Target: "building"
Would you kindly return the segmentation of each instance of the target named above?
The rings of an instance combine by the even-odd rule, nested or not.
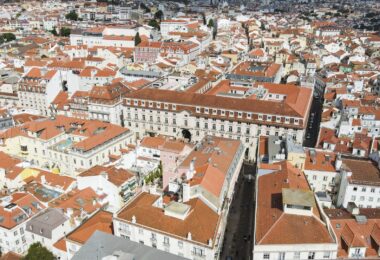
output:
[[[253,81],[263,82],[276,83],[280,83],[281,79],[283,75],[283,68],[281,64],[267,62],[265,63],[252,62],[248,61],[244,61],[239,64],[229,73],[226,76],[227,79],[242,81],[242,80],[254,82]]]
[[[240,141],[210,136],[198,143],[196,148],[192,151],[177,169],[178,175],[170,181],[167,193],[161,196],[144,192],[138,195],[115,215],[114,220],[115,235],[127,238],[164,251],[190,259],[197,258],[213,259],[218,257],[222,247],[228,212],[236,181],[241,167],[243,156],[243,146]]]
[[[26,236],[28,241],[39,242],[44,246],[50,250],[54,249],[53,248],[53,244],[68,233],[71,229],[70,222],[69,218],[64,214],[63,210],[54,208],[48,208],[41,212],[28,221],[26,225]]]
[[[33,195],[26,193],[13,193],[12,195],[1,198],[0,215],[0,231],[2,234],[0,241],[1,252],[6,253],[10,251],[16,252],[20,254],[26,252],[32,242],[34,242],[26,238],[26,221],[45,208]]]
[[[149,247],[132,241],[105,233],[101,231],[95,231],[93,234],[81,248],[73,257],[72,260],[90,259],[94,259],[99,258],[103,259],[117,255],[121,258],[125,257],[126,258],[130,257],[134,259],[145,260],[154,259],[177,260],[184,259],[184,258]],[[101,252],[99,249],[99,245],[101,245]]]
[[[57,116],[54,118],[48,118],[36,121],[29,122],[7,130],[1,134],[0,141],[2,145],[1,149],[8,154],[18,156],[31,163],[36,166],[73,176],[76,174],[97,164],[103,164],[110,161],[109,156],[113,154],[117,155],[121,153],[120,149],[124,148],[133,141],[133,136],[129,129],[119,126],[95,120],[87,120],[61,116]]]
[[[280,166],[279,170],[259,176],[256,183],[256,213],[253,252],[253,259],[336,259],[337,253],[337,243],[329,232],[324,222],[320,213],[320,209],[303,173],[286,161],[274,164]]]
[[[329,192],[331,194],[336,194],[338,190],[340,181],[340,175],[339,170],[336,169],[336,153],[328,152],[320,150],[309,149],[306,153],[306,158],[304,164],[304,173],[309,183],[310,187],[314,192],[325,191]]]
[[[67,257],[67,259],[71,259],[81,248],[87,241],[96,231],[100,231],[112,235],[114,229],[112,225],[112,213],[103,210],[99,210],[84,222],[78,227],[64,237],[56,243],[63,243],[66,250],[66,255],[62,251],[60,255],[63,255]]]
[[[379,257],[379,252],[380,218],[380,210],[377,208],[363,209],[365,208],[358,209],[354,203],[351,203],[347,209],[325,209],[325,213],[329,220],[332,229],[337,239],[339,247],[338,248],[338,253],[337,257],[343,259],[366,259],[370,258],[374,259]]]
[[[341,173],[341,181],[340,183],[337,201],[337,206],[347,208],[348,204],[351,202],[355,203],[359,208],[375,208],[380,207],[380,171],[376,163],[368,159],[342,158],[337,158],[337,167]]]
[[[91,187],[94,191],[98,191],[107,194],[108,210],[115,212],[119,210],[129,198],[133,197],[136,191],[137,181],[135,175],[124,169],[119,169],[113,166],[103,166],[97,165],[81,173],[77,176],[78,188],[83,189],[89,187]]]
[[[126,95],[123,112],[125,125],[134,131],[138,139],[149,133],[180,137],[196,141],[202,140],[207,135],[211,135],[241,140],[249,150],[247,154],[251,160],[255,156],[257,139],[261,135],[275,135],[279,136],[288,135],[298,142],[302,142],[307,121],[312,98],[312,91],[306,88],[295,87],[293,92],[286,95],[282,95],[282,99],[276,100],[263,100],[256,98],[255,94],[246,94],[246,97],[234,98],[223,96],[192,93],[147,88],[130,93]]]
[[[49,107],[51,103],[62,89],[63,88],[62,79],[57,71],[53,70],[44,70],[37,68],[33,68],[25,74],[20,81],[18,91],[19,103],[22,107],[32,109],[38,112],[42,115],[50,115]]]

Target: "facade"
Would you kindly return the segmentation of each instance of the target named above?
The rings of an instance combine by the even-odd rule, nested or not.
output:
[[[64,213],[61,209],[52,208],[48,208],[41,212],[28,221],[26,225],[26,236],[29,241],[37,242],[37,241],[50,250],[53,248],[53,244],[68,233],[71,229],[70,221],[68,217]]]
[[[330,224],[339,244],[338,253],[337,257],[344,259],[378,259],[379,255],[379,225],[380,225],[379,221],[380,212],[378,208],[374,208],[366,209],[362,208],[360,209],[356,207],[355,203],[350,203],[348,209],[325,209],[325,213],[329,219]]]
[[[1,252],[6,253],[10,251],[16,252],[20,254],[26,252],[30,245],[33,241],[27,239],[26,232],[26,226],[27,220],[41,211],[44,207],[33,195],[26,193],[15,193],[11,195],[3,198],[2,197],[0,209],[0,231],[2,235],[0,242]]]
[[[32,109],[36,111],[45,116],[50,115],[49,107],[51,103],[62,89],[62,80],[60,77],[58,72],[54,70],[44,71],[38,68],[33,68],[24,75],[20,82],[18,92],[19,102],[21,106],[27,108]]]
[[[354,203],[360,208],[376,208],[380,206],[380,180],[379,169],[376,163],[366,159],[362,160],[354,158],[341,158],[338,164],[341,174],[341,179],[337,201],[337,206],[342,206],[346,208],[350,202]]]
[[[121,154],[120,149],[127,147],[127,145],[133,142],[133,138],[132,134],[127,128],[95,120],[92,121],[61,116],[57,116],[56,118],[30,122],[10,129],[1,134],[2,150],[11,155],[19,156],[37,166],[44,168],[49,169],[73,176],[81,170],[89,168],[97,164],[102,164],[110,161],[109,156],[113,154]]]
[[[104,167],[104,166],[97,165],[79,174],[77,178],[78,186],[79,189],[83,189],[89,187],[96,191],[100,191],[107,194],[108,210],[112,212],[118,211],[126,201],[133,197],[136,191],[137,181],[135,176],[131,173],[126,170],[122,169],[118,169],[113,166]]]
[[[124,116],[125,126],[130,128],[135,132],[137,139],[148,133],[162,134],[171,136],[182,137],[196,141],[201,140],[207,135],[211,135],[242,140],[241,141],[250,149],[248,155],[252,159],[256,150],[257,138],[261,135],[290,135],[298,142],[302,142],[311,102],[312,90],[305,88],[300,88],[292,94],[294,98],[288,98],[281,100],[253,100],[249,98],[232,98],[215,95],[208,95],[146,88],[126,95],[124,106]],[[298,99],[297,95],[302,95],[303,99]]]

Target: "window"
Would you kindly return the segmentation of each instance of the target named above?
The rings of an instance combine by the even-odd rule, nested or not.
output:
[[[193,254],[197,256],[202,256],[206,255],[204,253],[204,249],[196,247],[194,247],[193,250]]]
[[[371,188],[371,193],[374,193],[375,192],[375,188]]]
[[[294,259],[300,259],[300,252],[294,252]]]
[[[169,245],[169,237],[164,237],[164,241],[163,244],[165,245]]]
[[[315,259],[315,252],[309,252],[308,257],[308,259]]]
[[[142,228],[139,228],[139,234],[143,234],[144,232]]]
[[[362,192],[366,192],[366,187],[362,187]]]
[[[351,196],[351,201],[355,201],[356,200],[356,196],[352,195],[354,196]]]
[[[336,225],[337,230],[338,229],[342,226],[338,223]]]
[[[353,187],[353,191],[357,191],[357,187]]]
[[[178,246],[179,248],[183,248],[183,241],[178,241]]]
[[[269,253],[265,253],[264,252],[263,259],[270,259],[270,254]]]

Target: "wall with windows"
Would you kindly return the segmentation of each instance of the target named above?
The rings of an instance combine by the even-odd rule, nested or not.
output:
[[[215,259],[215,252],[213,248],[196,242],[189,239],[181,238],[155,231],[150,229],[146,227],[140,226],[138,224],[129,222],[122,221],[118,219],[114,219],[114,231],[116,236],[122,237],[130,240],[136,242],[164,251],[190,259]]]

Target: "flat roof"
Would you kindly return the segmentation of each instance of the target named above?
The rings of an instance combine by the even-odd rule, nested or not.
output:
[[[315,207],[315,202],[313,192],[309,190],[295,189],[287,188],[283,188],[282,191],[283,204],[296,205],[302,206]]]

